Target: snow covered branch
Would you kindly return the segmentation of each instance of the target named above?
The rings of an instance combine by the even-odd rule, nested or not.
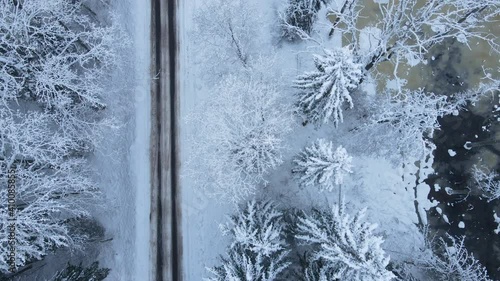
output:
[[[82,12],[81,3],[62,0],[47,1],[39,0],[16,1],[0,0],[0,85],[0,97],[4,103],[10,99],[22,99],[35,100],[48,109],[56,111],[66,111],[74,105],[82,104],[97,111],[106,107],[102,102],[102,97],[106,95],[106,90],[102,83],[116,64],[118,60],[116,51],[120,45],[124,46],[128,42],[122,30],[115,25],[106,26],[96,22]]]
[[[204,59],[211,58],[209,65],[216,65],[223,61],[229,65],[238,64],[244,67],[248,67],[256,36],[255,35],[261,25],[259,18],[259,13],[249,1],[239,0],[216,0],[212,1],[205,1],[202,8],[198,11],[195,17],[196,28],[194,32],[195,43],[203,47],[199,51],[200,56]]]
[[[462,43],[467,44],[473,39],[482,40],[489,44],[493,52],[499,53],[500,46],[495,35],[482,29],[486,24],[495,22],[495,17],[499,15],[500,1],[494,0],[477,1],[473,0],[450,0],[446,1],[436,0],[426,1],[422,6],[419,0],[398,1],[392,0],[379,2],[380,17],[373,27],[381,32],[374,35],[378,44],[366,52],[357,53],[362,56],[365,69],[369,70],[380,62],[398,57],[396,61],[407,61],[411,66],[424,60],[425,56],[430,48],[448,39],[455,39]],[[359,12],[364,6],[364,1],[354,0],[346,0],[339,10],[330,8],[329,14],[334,17],[333,28],[348,36],[351,40],[350,44],[358,45],[358,39],[360,31],[358,26]],[[360,50],[355,45],[354,50]]]
[[[495,234],[499,234],[500,236],[500,217],[496,215],[498,214],[494,213],[493,216],[494,220],[497,225],[496,229],[494,230]]]
[[[428,269],[435,273],[436,277],[440,280],[445,281],[449,280],[472,281],[491,281],[486,270],[472,254],[468,252],[465,246],[464,241],[465,238],[455,238],[449,235],[446,240],[441,238],[437,244],[438,248],[438,251],[433,259],[428,261],[427,264]]]
[[[102,268],[99,266],[99,262],[94,262],[87,267],[83,266],[81,262],[79,265],[73,265],[68,262],[67,267],[64,269],[57,272],[54,277],[52,277],[51,281],[75,281],[82,280],[101,281],[105,279],[108,275],[111,269],[107,268]]]
[[[307,253],[303,259],[305,259],[301,262],[305,264],[302,265],[301,271],[297,273],[298,277],[300,281],[314,281],[335,280],[341,280],[342,274],[335,268],[331,266],[326,262],[322,260],[315,260],[311,258]]]
[[[110,24],[98,21],[80,1],[52,0],[26,0],[22,1],[0,0],[0,253],[0,271],[10,270],[6,253],[15,252],[15,267],[40,259],[60,247],[68,247],[72,250],[82,247],[86,237],[85,232],[77,233],[70,221],[89,216],[88,207],[98,201],[99,190],[94,182],[86,157],[101,138],[102,128],[115,126],[113,120],[104,118],[102,111],[108,106],[104,103],[109,97],[109,81],[113,69],[121,65],[120,51],[128,46],[128,39],[122,28],[116,24],[112,14]],[[15,229],[15,237],[8,229]]]
[[[479,189],[483,192],[483,196],[490,202],[500,198],[500,175],[494,171],[485,170],[484,168],[478,168],[475,164],[472,169],[472,177],[475,183]]]
[[[458,94],[454,96],[437,95],[433,93],[428,93],[421,89],[414,91],[405,90],[392,96],[389,94],[381,100],[378,109],[371,122],[370,126],[376,126],[385,125],[391,127],[385,134],[396,134],[390,139],[397,141],[398,149],[406,155],[410,156],[412,155],[420,159],[431,144],[429,140],[433,135],[434,131],[440,128],[438,118],[446,115],[458,113],[458,110],[462,109],[472,97],[465,95]]]
[[[71,232],[70,227],[65,223],[68,219],[89,215],[85,208],[96,200],[99,193],[94,184],[90,179],[89,172],[85,167],[85,161],[78,159],[72,159],[49,169],[40,170],[24,165],[16,166],[15,171],[15,210],[13,215],[7,212],[11,203],[8,202],[7,189],[7,173],[0,173],[0,211],[0,253],[8,253],[9,237],[7,225],[14,223],[16,231],[15,233],[16,265],[21,266],[30,261],[40,259],[49,253],[60,247],[69,247],[73,249],[81,247],[86,238],[84,234],[77,235]],[[3,254],[0,257],[0,270],[8,271],[7,256]]]

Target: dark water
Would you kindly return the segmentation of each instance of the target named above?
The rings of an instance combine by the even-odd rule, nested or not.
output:
[[[431,175],[426,181],[430,186],[437,186],[441,188],[432,188],[428,198],[439,201],[438,206],[448,218],[448,224],[434,208],[428,213],[430,227],[439,235],[446,232],[455,236],[466,236],[466,246],[487,269],[492,279],[500,279],[500,235],[493,232],[497,225],[494,221],[493,214],[495,210],[500,214],[500,199],[489,203],[481,197],[481,193],[473,184],[470,174],[471,168],[474,164],[483,165],[488,165],[490,169],[500,170],[498,159],[500,155],[500,146],[496,135],[500,132],[494,105],[498,103],[498,93],[484,98],[481,103],[474,106],[470,105],[456,116],[447,116],[439,120],[442,129],[434,134],[433,140],[437,147],[434,153],[435,160],[434,164],[435,174]],[[437,53],[434,61],[430,62],[435,74],[435,81],[429,88],[437,94],[448,94],[467,89],[467,84],[461,81],[465,74],[454,67],[461,59],[460,51],[450,43],[449,47],[450,53],[445,56]],[[471,142],[474,146],[470,149],[464,148],[465,142]],[[456,152],[456,156],[449,156],[449,148]],[[459,222],[464,222],[465,228],[459,228]]]

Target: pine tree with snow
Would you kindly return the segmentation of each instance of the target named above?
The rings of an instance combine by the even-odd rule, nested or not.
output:
[[[313,146],[307,147],[294,159],[295,167],[293,171],[297,176],[299,183],[303,186],[317,186],[322,190],[332,191],[336,185],[341,185],[346,175],[352,172],[352,157],[348,155],[346,149],[341,146],[334,150],[333,142],[323,139],[319,139],[311,145]]]
[[[308,72],[299,76],[294,82],[294,87],[300,90],[298,106],[308,120],[318,123],[328,123],[331,121],[336,126],[343,121],[343,107],[345,103],[351,108],[354,107],[350,93],[355,90],[360,82],[362,75],[361,65],[355,62],[351,51],[345,47],[341,49],[325,50],[325,56],[315,55],[314,62],[318,71]]]
[[[79,265],[73,265],[69,263],[65,269],[57,272],[55,276],[52,279],[52,281],[100,281],[105,279],[109,275],[110,269],[108,268],[99,268],[99,262],[94,262],[88,267],[84,267],[81,262]]]
[[[283,31],[282,37],[287,39],[291,41],[301,38],[301,34],[304,33],[309,35],[312,31],[314,22],[316,21],[318,12],[321,8],[327,1],[323,0],[289,0],[283,13],[281,16]]]
[[[287,253],[285,252],[278,252],[269,257],[261,253],[251,251],[240,245],[232,248],[228,252],[228,258],[221,258],[222,265],[207,269],[215,276],[204,279],[208,281],[271,281],[278,280],[282,272],[290,265],[285,260]]]
[[[382,237],[374,235],[373,232],[377,225],[363,221],[365,210],[360,211],[353,217],[346,213],[345,204],[342,202],[340,206],[334,205],[330,211],[313,210],[310,215],[304,214],[299,220],[297,227],[297,233],[295,237],[303,244],[311,246],[315,249],[314,253],[311,255],[311,259],[320,261],[329,269],[333,269],[338,276],[338,280],[349,281],[382,281],[391,280],[395,277],[393,273],[385,268],[389,265],[389,260],[381,246],[383,242]]]
[[[300,270],[295,273],[300,281],[321,281],[340,280],[341,276],[340,272],[323,260],[319,259],[313,259],[309,252],[305,254],[301,261],[301,266]]]
[[[283,213],[275,208],[277,207],[270,201],[266,201],[260,202],[252,201],[247,204],[245,209],[238,214],[230,218],[230,222],[220,227],[224,235],[230,235],[233,240],[228,250],[228,258],[221,257],[222,265],[213,267],[208,269],[214,276],[205,280],[216,281],[266,281],[277,280],[283,272],[290,264],[287,260],[288,253],[284,239],[284,230],[285,224],[283,220]]]

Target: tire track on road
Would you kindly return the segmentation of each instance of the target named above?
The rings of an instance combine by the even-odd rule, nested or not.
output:
[[[179,103],[177,71],[178,67],[177,62],[178,45],[177,40],[176,13],[177,4],[176,0],[151,0],[151,23],[152,57],[151,72],[154,76],[151,94],[151,165],[151,214],[150,218],[151,228],[151,249],[150,253],[151,267],[151,279],[159,281],[182,281],[182,248],[180,210],[180,201],[178,189],[178,129],[177,118]]]

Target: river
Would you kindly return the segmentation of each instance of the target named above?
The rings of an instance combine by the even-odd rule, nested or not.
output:
[[[438,206],[428,211],[428,219],[431,232],[440,235],[446,233],[457,236],[466,236],[466,245],[487,269],[492,279],[500,279],[500,235],[493,232],[497,225],[494,221],[493,213],[500,214],[500,199],[489,203],[481,197],[481,192],[472,184],[470,174],[472,165],[479,165],[500,172],[500,113],[496,108],[499,104],[499,91],[485,96],[474,105],[470,105],[456,116],[447,116],[439,120],[441,127],[433,136],[433,142],[437,145],[433,167],[435,172],[425,181],[432,187],[428,199],[439,201]],[[435,46],[429,50],[426,63],[421,63],[413,67],[401,63],[396,72],[397,76],[406,80],[406,88],[413,89],[423,88],[430,92],[441,95],[448,95],[477,88],[484,81],[487,72],[494,78],[499,79],[498,67],[500,60],[499,54],[492,52],[490,46],[483,41],[472,39],[467,46],[452,39]],[[365,6],[360,15],[357,27],[361,29],[374,24],[380,17],[379,5],[372,1],[365,1]],[[389,62],[382,62],[372,69],[378,74],[378,91],[384,89],[387,81],[394,79],[394,65]],[[485,24],[481,29],[500,37],[500,30],[497,23]],[[470,141],[473,147],[468,150],[463,146]]]

